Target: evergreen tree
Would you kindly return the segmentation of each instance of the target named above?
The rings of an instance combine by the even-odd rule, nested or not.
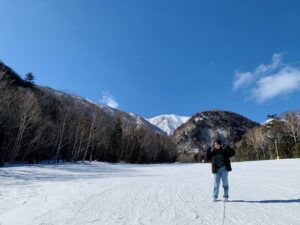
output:
[[[33,84],[35,79],[34,75],[30,72],[26,74],[25,77],[25,81],[30,84]]]

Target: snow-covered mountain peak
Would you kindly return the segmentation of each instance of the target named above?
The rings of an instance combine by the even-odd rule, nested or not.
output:
[[[172,135],[177,128],[184,123],[186,123],[190,118],[191,117],[183,116],[179,116],[174,114],[171,114],[167,115],[162,115],[147,119],[149,122],[158,127],[164,131],[169,135]]]

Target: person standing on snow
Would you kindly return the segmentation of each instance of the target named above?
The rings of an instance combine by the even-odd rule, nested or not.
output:
[[[224,190],[223,201],[227,203],[229,196],[229,195],[228,172],[232,170],[230,161],[230,157],[234,156],[235,152],[233,149],[228,146],[224,146],[220,140],[215,140],[213,144],[213,147],[208,149],[206,153],[206,159],[211,162],[212,168],[212,172],[214,176],[213,198],[213,202],[217,201],[219,193],[220,180],[222,179],[222,182]]]

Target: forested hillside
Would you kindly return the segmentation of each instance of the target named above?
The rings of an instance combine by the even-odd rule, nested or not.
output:
[[[2,165],[6,162],[12,163],[21,162],[37,163],[43,160],[56,161],[100,160],[102,161],[140,163],[173,162],[176,157],[176,150],[171,140],[160,130],[136,115],[132,115],[104,106],[92,103],[84,99],[34,84],[34,75],[30,73],[26,74],[24,79],[5,64],[0,63],[0,160]]]

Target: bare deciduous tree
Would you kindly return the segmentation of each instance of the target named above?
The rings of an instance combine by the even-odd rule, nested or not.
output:
[[[291,137],[294,143],[296,144],[300,139],[300,120],[299,115],[293,112],[291,112],[285,114],[284,119],[282,123],[282,127],[284,132],[290,137]]]
[[[97,140],[99,143],[101,140],[101,136],[103,135],[104,129],[104,119],[101,114],[96,111],[95,110],[92,114],[88,131],[87,142],[82,160],[85,160],[87,156],[89,150],[91,147],[90,157],[90,161],[92,160],[93,152],[94,149],[97,144]]]
[[[263,157],[266,158],[266,155],[265,150],[267,145],[267,141],[266,134],[261,127],[256,127],[252,129],[251,129],[247,132],[245,136],[246,138],[246,143],[254,148],[254,149],[257,159],[260,159],[260,153],[262,153]]]
[[[33,124],[34,120],[37,120],[40,115],[40,109],[36,99],[33,92],[26,90],[22,90],[17,93],[15,101],[17,102],[15,110],[16,120],[18,124],[18,130],[11,154],[11,158],[10,161],[13,162],[16,158],[18,155],[22,143],[23,137],[26,131],[30,129]]]
[[[71,109],[70,108],[66,108],[61,114],[62,114],[62,120],[60,122],[58,132],[58,142],[55,155],[55,160],[57,161],[60,159],[58,159],[61,149],[64,145],[65,141],[66,131],[68,124],[70,120],[70,113]]]

